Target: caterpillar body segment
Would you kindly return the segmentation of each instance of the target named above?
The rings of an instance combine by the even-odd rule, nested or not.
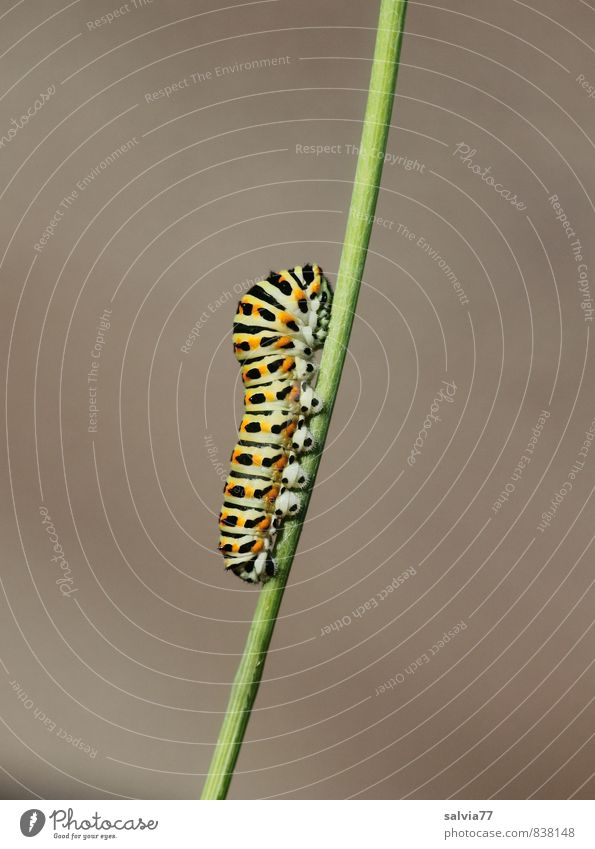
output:
[[[243,364],[241,373],[244,385],[251,388],[268,384],[273,379],[281,380],[285,379],[294,380],[311,380],[317,370],[317,365],[307,358],[281,355],[275,354],[263,356],[256,364],[252,361]]]
[[[247,477],[253,481],[258,480],[268,480],[282,484],[288,488],[303,488],[307,482],[306,474],[300,465],[294,452],[287,453],[285,449],[265,444],[253,445],[238,444],[232,453],[230,474],[236,477]]]
[[[308,343],[302,338],[297,337],[297,335],[265,334],[252,336],[244,332],[234,334],[235,339],[234,348],[237,358],[246,364],[259,363],[263,357],[268,357],[280,353],[286,354],[291,353],[292,357],[307,358],[312,355],[312,342]]]
[[[257,412],[261,410],[283,410],[289,412],[299,412],[305,415],[319,413],[322,409],[322,401],[307,381],[276,380],[265,386],[251,388],[245,392],[244,399],[245,412]]]
[[[314,447],[314,439],[307,425],[309,418],[323,409],[323,402],[312,386],[318,367],[312,360],[315,351],[323,345],[329,325],[333,291],[319,266],[310,264],[272,273],[243,295],[238,304],[233,326],[233,350],[240,364],[244,391],[244,409],[237,443],[231,455],[230,471],[224,487],[224,502],[219,518],[219,546],[226,568],[250,583],[264,583],[277,573],[273,553],[277,536],[285,519],[298,516],[301,505],[299,491],[309,482],[298,457]]]
[[[262,507],[265,511],[271,512],[276,499],[280,491],[280,487],[273,482],[248,476],[239,476],[231,472],[227,479],[224,489],[225,503],[238,504],[243,507],[254,507],[258,509]]]
[[[219,518],[219,526],[222,536],[233,537],[239,534],[263,537],[269,536],[277,528],[275,518],[270,514],[256,508],[249,508],[244,511],[237,509],[237,505],[229,503],[223,505]]]

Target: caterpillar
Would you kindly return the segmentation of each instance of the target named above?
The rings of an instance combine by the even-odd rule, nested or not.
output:
[[[314,448],[314,440],[307,426],[308,418],[322,409],[323,402],[311,386],[318,366],[312,361],[313,353],[324,344],[330,319],[332,290],[319,265],[306,264],[279,272],[271,272],[268,277],[252,286],[239,301],[233,327],[233,350],[240,364],[244,391],[244,410],[237,443],[232,452],[230,471],[224,486],[224,501],[219,518],[219,547],[226,567],[248,583],[264,583],[276,574],[277,568],[273,555],[276,537],[286,518],[296,516],[301,508],[297,491],[308,484],[307,476],[299,463],[299,455]]]

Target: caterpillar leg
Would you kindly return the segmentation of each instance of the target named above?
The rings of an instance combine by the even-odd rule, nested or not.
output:
[[[310,379],[315,374],[318,369],[318,364],[298,356],[295,359],[295,372],[299,380],[305,379],[303,378]]]
[[[282,488],[275,502],[275,508],[274,512],[277,517],[294,516],[299,512],[300,505],[300,501],[297,495],[288,489]]]
[[[281,479],[281,483],[286,487],[292,489],[299,489],[305,487],[308,481],[308,478],[305,472],[295,458],[295,455],[291,455],[293,460],[290,459],[283,472]]]
[[[307,427],[304,418],[300,418],[297,424],[297,428],[293,434],[292,443],[292,448],[299,453],[303,453],[312,450],[314,447],[314,439],[312,433]]]
[[[314,415],[320,413],[324,406],[323,402],[321,398],[310,385],[307,381],[302,381],[300,386],[299,407],[301,413],[305,415]]]
[[[262,552],[255,557],[248,559],[232,559],[226,560],[225,567],[246,582],[251,583],[265,583],[277,574],[277,566],[274,560],[270,554],[266,552]]]

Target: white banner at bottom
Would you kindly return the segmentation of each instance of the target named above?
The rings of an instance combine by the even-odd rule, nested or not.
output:
[[[110,844],[116,848],[170,846],[175,848],[237,845],[244,849],[303,849],[307,847],[367,847],[374,844],[392,847],[490,847],[497,849],[508,847],[567,847],[571,849],[593,849],[595,845],[595,803],[591,801],[442,801],[436,800],[390,801],[246,801],[214,802],[159,800],[135,801],[87,800],[14,801],[0,801],[0,845],[3,849],[27,845],[36,847]]]

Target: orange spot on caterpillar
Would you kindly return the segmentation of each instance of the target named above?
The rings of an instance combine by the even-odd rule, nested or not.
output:
[[[272,487],[270,491],[264,496],[264,501],[270,504],[274,503],[279,493],[279,487]]]

